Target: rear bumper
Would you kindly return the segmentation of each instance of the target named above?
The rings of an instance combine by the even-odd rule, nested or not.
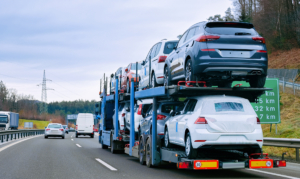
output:
[[[215,58],[211,58],[208,56],[204,56],[208,58],[196,60],[195,59],[194,72],[196,74],[214,72],[222,72],[231,71],[229,72],[236,71],[243,71],[249,73],[246,75],[251,75],[252,70],[253,71],[261,71],[262,76],[263,75],[267,75],[268,63],[266,58],[256,59],[235,59],[221,58],[223,59]]]
[[[76,134],[79,135],[94,135],[94,131],[90,132],[89,130],[88,132],[82,131],[76,131]]]

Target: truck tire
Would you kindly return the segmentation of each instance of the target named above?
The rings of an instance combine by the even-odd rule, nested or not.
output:
[[[64,135],[63,137],[62,135],[62,139],[65,139]]]
[[[152,145],[151,138],[150,136],[147,140],[146,145],[146,157],[145,155],[146,159],[146,165],[148,168],[152,168],[153,167],[152,162]]]
[[[108,146],[103,144],[102,145],[102,149],[108,149]]]
[[[197,154],[197,150],[195,149],[193,149],[192,144],[190,133],[187,133],[185,143],[185,154],[187,155],[188,159],[192,159],[196,158]]]
[[[114,144],[113,140],[113,136],[111,134],[110,141],[111,153],[114,154],[116,153],[116,150],[114,150],[114,145],[112,144]]]
[[[145,165],[145,152],[144,147],[143,140],[144,139],[140,138],[139,143],[139,161],[141,165]]]
[[[94,134],[93,134],[89,137],[94,138]]]
[[[76,138],[78,138],[78,134],[76,132]]]
[[[266,76],[255,76],[251,78],[249,82],[250,83],[250,87],[257,88],[263,88],[265,84],[266,80]]]

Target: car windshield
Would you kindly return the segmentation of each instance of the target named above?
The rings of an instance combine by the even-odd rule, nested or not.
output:
[[[233,102],[220,102],[218,103],[214,103],[216,112],[235,111],[244,112],[244,108],[242,104],[243,103]]]
[[[179,41],[175,41],[171,42],[166,42],[165,44],[163,53],[165,54],[169,54],[174,50],[174,46],[175,48],[176,46],[178,42]]]
[[[161,107],[161,112],[164,113],[169,113],[173,110],[174,111],[182,111],[184,107],[184,104],[182,103],[179,103],[175,104],[163,104]]]
[[[62,126],[58,124],[52,124],[47,126],[49,127],[47,128],[61,128]]]
[[[0,123],[7,123],[8,121],[8,117],[6,116],[0,116]]]
[[[132,63],[131,68],[131,70],[136,70],[136,63]],[[140,70],[142,66],[141,67],[141,63],[138,63],[138,70]]]

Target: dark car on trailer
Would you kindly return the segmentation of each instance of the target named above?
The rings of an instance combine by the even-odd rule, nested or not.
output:
[[[164,69],[164,85],[167,86],[172,84],[181,80],[190,81],[206,81],[208,86],[231,87],[232,81],[245,81],[249,82],[251,87],[259,88],[264,86],[266,78],[268,65],[268,60],[267,51],[264,38],[259,35],[254,28],[253,24],[237,22],[201,22],[192,26],[184,33],[171,54],[167,57]]]

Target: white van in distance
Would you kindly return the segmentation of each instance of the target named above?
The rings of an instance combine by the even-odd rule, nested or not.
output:
[[[93,137],[94,139],[94,119],[93,114],[89,113],[79,113],[76,122],[76,137],[77,139],[79,135],[90,135],[92,139]]]

